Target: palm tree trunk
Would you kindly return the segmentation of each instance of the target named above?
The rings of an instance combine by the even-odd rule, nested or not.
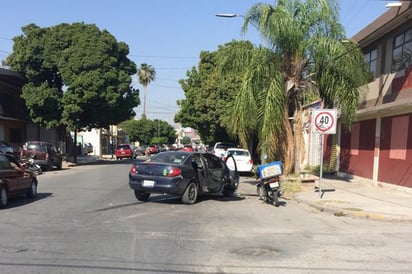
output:
[[[285,138],[284,145],[283,149],[285,157],[284,162],[284,168],[283,173],[286,175],[290,174],[294,166],[295,147],[294,144],[294,136],[292,128],[292,124],[289,120],[288,113],[289,112],[285,111],[284,123],[285,127],[284,126],[285,132],[284,131]]]
[[[147,90],[147,86],[144,86],[144,106],[143,115],[146,119],[146,100]]]
[[[296,174],[300,174],[300,154],[299,137],[298,135],[300,134],[299,129],[299,123],[295,120],[291,123],[293,123],[293,137],[294,155],[294,173]]]

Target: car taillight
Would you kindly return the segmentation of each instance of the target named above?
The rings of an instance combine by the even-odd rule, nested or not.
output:
[[[181,175],[181,169],[176,167],[171,167],[173,168],[170,168],[168,173],[167,176],[170,177],[175,177]]]
[[[130,173],[134,174],[138,174],[136,172],[136,166],[134,165],[132,165],[130,171]]]
[[[249,164],[253,165],[253,160],[251,158],[249,161]]]

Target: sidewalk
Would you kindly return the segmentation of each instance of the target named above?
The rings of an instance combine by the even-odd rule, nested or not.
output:
[[[395,221],[412,223],[412,192],[408,189],[394,189],[388,186],[376,186],[369,182],[357,179],[348,180],[343,178],[335,177],[322,178],[321,185],[322,195],[319,195],[319,182],[304,184],[304,191],[295,194],[294,199],[299,202],[304,203],[321,211],[330,213],[336,216],[347,216],[370,219],[385,221]]]
[[[109,155],[96,156],[94,155],[78,155],[76,160],[77,160],[75,164],[73,156],[67,157],[63,162],[62,168],[67,168],[79,165],[83,165],[92,164],[102,163],[106,161],[116,161],[116,160],[115,156]]]

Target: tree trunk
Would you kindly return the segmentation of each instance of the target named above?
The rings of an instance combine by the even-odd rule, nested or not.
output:
[[[77,127],[75,127],[74,132],[74,146],[75,148],[73,162],[76,163],[77,163],[77,155],[78,151],[77,136]]]
[[[300,174],[301,170],[301,160],[304,159],[305,153],[305,144],[303,136],[303,126],[302,122],[303,114],[303,109],[299,109],[295,111],[293,123],[294,127],[294,140],[295,156],[295,160],[294,173],[296,174]]]
[[[274,132],[267,136],[264,144],[260,144],[261,154],[268,153],[270,160],[279,160],[282,162],[283,170],[283,174],[286,175],[290,174],[293,169],[295,151],[294,146],[294,137],[292,127],[292,123],[289,121],[288,112],[284,111],[282,122],[283,126],[282,130]]]
[[[278,140],[283,142],[283,144],[282,148],[284,157],[283,169],[283,173],[286,175],[290,174],[293,169],[294,157],[295,153],[294,140],[294,136],[292,128],[292,124],[289,120],[288,113],[289,112],[285,111],[284,120],[285,129],[284,136],[284,140]]]
[[[147,86],[144,86],[144,106],[143,115],[146,117],[144,118],[148,117],[146,115],[146,98],[147,90]]]
[[[299,128],[298,124],[295,120],[291,123],[293,123],[293,138],[294,156],[294,173],[296,174],[300,174],[301,167],[300,162],[300,148],[298,138],[299,140],[298,134],[299,136]]]

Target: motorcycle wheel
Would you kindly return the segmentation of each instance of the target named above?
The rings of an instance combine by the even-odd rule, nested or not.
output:
[[[276,206],[274,207],[278,207],[279,205],[279,201],[278,197],[279,197],[278,193],[278,189],[277,191],[272,191],[271,200],[273,204],[274,205]]]

